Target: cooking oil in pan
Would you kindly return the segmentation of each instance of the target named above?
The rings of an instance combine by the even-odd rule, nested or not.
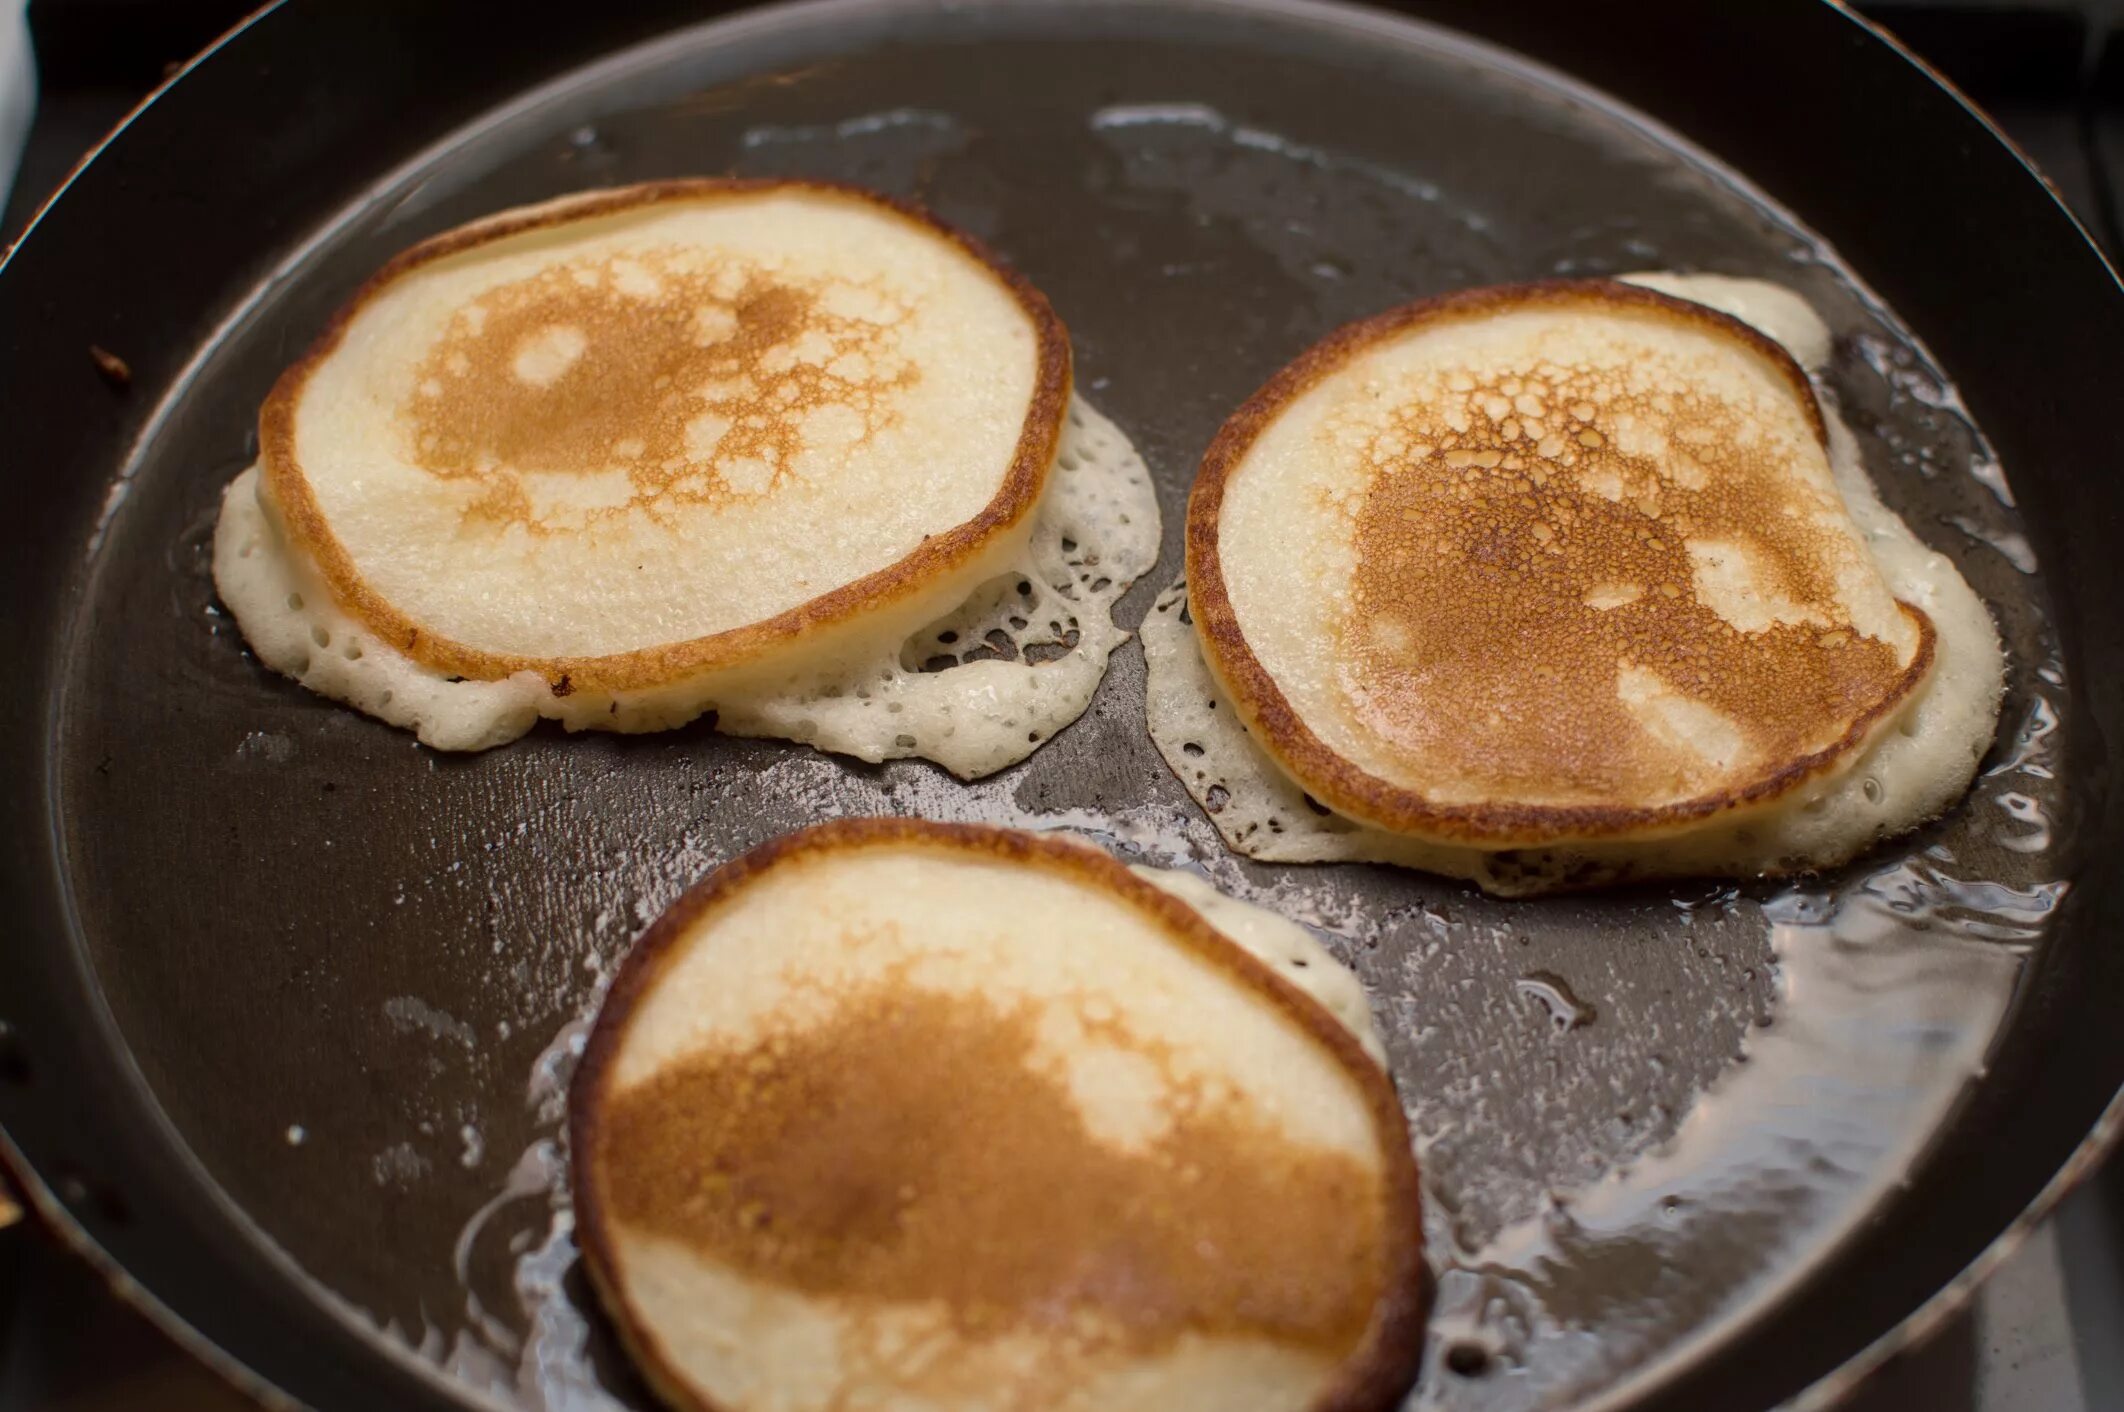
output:
[[[1412,1405],[1437,1408],[1543,1409],[1624,1387],[1689,1341],[1693,1331],[1739,1327],[1729,1316],[1803,1281],[1913,1168],[1984,1057],[2062,887],[2047,869],[2061,695],[2039,613],[2025,594],[2001,604],[2002,629],[2021,657],[1999,758],[1956,819],[1837,881],[1584,905],[1565,899],[1511,905],[1377,869],[1265,869],[1230,857],[1200,814],[1169,791],[1073,803],[1035,778],[960,785],[914,767],[856,774],[811,755],[777,758],[758,785],[807,818],[836,813],[908,813],[1091,834],[1127,857],[1196,869],[1231,892],[1303,920],[1366,978],[1390,1042],[1425,1168],[1430,1256],[1439,1281],[1428,1365]],[[1113,153],[1123,186],[1169,195],[1206,223],[1236,224],[1280,269],[1324,293],[1380,281],[1348,227],[1375,214],[1382,228],[1428,207],[1426,277],[1454,284],[1497,276],[1491,222],[1478,209],[1454,206],[1452,192],[1246,125],[1197,104],[1118,106],[1091,117],[1094,138]],[[527,1152],[511,1185],[472,1225],[463,1246],[496,1238],[514,1206],[513,1239],[526,1244],[516,1263],[514,1341],[497,1341],[490,1376],[534,1407],[605,1405],[598,1366],[612,1356],[572,1262],[566,1189],[553,1135]],[[1887,332],[1846,339],[1833,376],[1848,411],[1891,466],[1970,485],[1977,496],[1947,497],[1956,507],[1919,531],[1938,543],[1943,527],[1993,551],[2016,579],[2034,571],[2005,483],[1949,388],[1904,341]],[[819,158],[825,129],[754,129],[747,153],[796,170],[845,159],[867,137],[914,134],[894,156],[924,181],[939,155],[963,154],[976,139],[948,118],[902,110],[831,124],[839,158]],[[1724,972],[1730,994],[1708,1019],[1609,999],[1591,950],[1633,931],[1701,975]],[[1619,1095],[1641,1077],[1626,1061],[1637,1053],[1655,1081],[1601,1142],[1573,1130],[1589,1104],[1565,1089],[1580,1052],[1625,1054],[1608,1060]],[[1252,221],[1264,184],[1333,219],[1313,232],[1302,223]],[[1477,1106],[1501,1122],[1521,1151],[1471,1137]],[[1641,233],[1604,232],[1631,264],[1658,258]],[[1124,665],[1099,700],[1133,725]],[[580,1040],[574,1019],[540,1065],[550,1078]],[[1794,243],[1793,259],[1810,274],[1835,268],[1826,253]],[[1189,278],[1190,262],[1160,262],[1167,278]],[[1524,965],[1519,953],[1539,941],[1544,965]],[[1561,274],[1585,262],[1568,251],[1554,257]]]
[[[1469,1232],[1452,1171],[1428,1160],[1455,1119],[1422,1070],[1398,1073],[1426,1165],[1427,1233],[1439,1290],[1427,1369],[1412,1406],[1526,1410],[1562,1406],[1620,1385],[1721,1309],[1775,1298],[1890,1195],[1973,1077],[2012,997],[2023,959],[2066,890],[2056,880],[1996,881],[1937,841],[1829,887],[1797,886],[1754,893],[1722,886],[1674,907],[1690,929],[1759,928],[1769,936],[1776,994],[1722,1074],[1680,1116],[1671,1134],[1583,1185],[1524,1191],[1526,1215],[1486,1234]],[[501,1321],[468,1292],[467,1322],[482,1338],[453,1346],[447,1360],[459,1375],[541,1409],[607,1408],[617,1359],[574,1264],[561,1131],[565,1085],[597,997],[540,1056],[524,1092],[548,1132],[522,1154],[494,1199],[467,1224],[456,1250],[461,1276],[479,1245],[506,1242],[513,1254],[515,1315]],[[1227,857],[1205,825],[1183,814],[1135,818],[1097,832],[1110,848],[1147,861],[1198,867],[1231,891],[1301,917],[1344,957],[1396,949],[1408,930],[1368,925],[1344,891],[1316,872],[1263,878]],[[2039,695],[1965,808],[1995,818],[1995,839],[2018,841],[2043,808],[2029,791],[2051,782],[2055,709]],[[912,811],[1034,828],[1093,824],[1018,807],[1001,788],[971,790],[917,773],[902,781],[894,802]],[[1561,975],[1539,970],[1509,983],[1559,1045],[1599,1022],[1598,1003]],[[795,754],[771,770],[773,784],[826,811],[856,806],[835,766]],[[1428,915],[1418,929],[1465,927]]]
[[[1451,286],[1669,264],[1781,278],[1816,302],[1842,336],[1829,377],[1886,497],[1993,605],[2015,663],[1996,763],[1944,822],[1827,881],[1792,887],[1704,885],[1506,904],[1440,880],[1374,867],[1265,868],[1231,856],[1149,747],[1142,721],[1142,661],[1124,649],[1086,718],[1016,771],[969,787],[914,763],[862,769],[804,751],[690,734],[659,743],[535,739],[478,761],[437,761],[290,693],[279,715],[261,709],[259,675],[213,618],[202,553],[216,489],[239,467],[185,470],[196,486],[160,541],[188,630],[155,662],[174,686],[241,719],[200,791],[202,811],[233,810],[298,769],[404,807],[440,840],[371,898],[361,868],[335,872],[334,915],[381,950],[462,935],[478,942],[458,999],[379,982],[383,1039],[435,1065],[435,1096],[399,1094],[351,1152],[328,1105],[265,1115],[276,1157],[355,1170],[348,1202],[447,1203],[433,1260],[454,1275],[455,1310],[410,1294],[375,1317],[464,1381],[529,1408],[588,1409],[639,1399],[574,1264],[562,1131],[566,1077],[612,961],[685,885],[764,837],[835,814],[908,814],[1087,832],[1129,860],[1182,868],[1311,926],[1368,986],[1423,1159],[1438,1311],[1416,1407],[1506,1409],[1568,1406],[1732,1334],[1743,1311],[1801,1282],[1912,1168],[1982,1061],[2062,889],[2053,852],[2066,797],[2056,768],[2065,699],[2029,546],[2002,473],[1924,353],[1828,253],[1717,170],[1623,127],[1576,148],[1599,106],[1519,91],[1468,124],[1549,124],[1550,167],[1409,170],[1189,99],[1151,102],[1164,77],[1121,71],[1108,98],[1059,125],[1010,112],[953,114],[892,101],[769,123],[713,108],[715,93],[564,126],[488,190],[423,179],[377,217],[386,231],[453,200],[466,218],[511,199],[716,165],[859,180],[921,198],[1006,251],[1050,292],[1073,331],[1079,372],[1150,456],[1168,524],[1167,559],[1121,611],[1125,622],[1176,572],[1180,510],[1200,446],[1251,384],[1336,323]],[[328,1284],[343,1251],[260,1221]],[[1064,220],[1055,192],[1024,189],[1033,168],[1074,174]],[[110,532],[120,540],[164,484],[145,478]],[[253,875],[236,881],[296,917],[302,904]],[[120,816],[79,837],[119,859]],[[327,834],[302,856],[329,872],[343,852]],[[113,735],[120,772],[157,767]],[[98,682],[123,684],[141,661],[113,661]]]

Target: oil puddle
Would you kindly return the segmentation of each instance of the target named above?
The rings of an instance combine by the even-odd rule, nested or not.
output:
[[[1588,1188],[1553,1195],[1545,1210],[1475,1249],[1443,1250],[1432,1367],[1418,1406],[1525,1410],[1570,1405],[1643,1372],[1686,1331],[1769,1301],[1803,1281],[1907,1176],[1965,1086],[1975,1077],[2012,995],[2024,958],[1998,939],[2032,940],[2064,891],[2058,883],[2023,890],[1947,877],[1930,858],[1885,868],[1842,899],[1795,890],[1762,904],[1780,977],[1772,1023],[1752,1036],[1734,1067],[1694,1104],[1669,1143]],[[1929,933],[1912,929],[1916,898],[1930,917],[1958,919]]]
[[[1592,1023],[1597,1016],[1594,1007],[1579,998],[1564,978],[1552,972],[1535,971],[1514,982],[1514,988],[1521,995],[1537,1005],[1560,1034]]]
[[[1776,973],[1775,999],[1728,1070],[1686,1110],[1673,1134],[1589,1184],[1543,1192],[1538,1212],[1474,1242],[1451,1217],[1456,1195],[1428,1179],[1431,1258],[1440,1280],[1428,1366],[1410,1407],[1504,1412],[1570,1406],[1653,1373],[1700,1329],[1741,1328],[1740,1314],[1801,1283],[1904,1179],[1982,1064],[2029,951],[2067,890],[2059,881],[2008,883],[1967,874],[1946,846],[1935,844],[1832,889],[1792,888],[1754,900],[1724,887],[1673,908],[1767,931]],[[576,1262],[563,1132],[566,1087],[604,986],[601,975],[592,996],[539,1056],[523,1092],[546,1134],[524,1151],[457,1241],[454,1264],[467,1293],[463,1336],[433,1352],[454,1375],[525,1408],[578,1412],[626,1406],[629,1375]],[[1227,890],[1304,918],[1339,955],[1379,946],[1382,923],[1320,873],[1262,886],[1180,816],[1122,821],[1046,817],[1012,806],[1006,792],[949,788],[955,815],[1023,826],[1104,823],[1101,841],[1121,853],[1207,872]],[[1518,1002],[1562,1043],[1597,1019],[1587,983],[1535,969],[1511,983]],[[810,787],[821,806],[847,809],[833,773],[793,764],[772,769],[781,789]],[[2023,783],[2025,768],[2044,769],[2041,732],[2034,750],[2011,747],[1988,779]],[[1438,914],[1424,920],[1468,945],[1470,919]],[[505,1291],[506,1311],[472,1292]],[[1383,1020],[1398,1011],[1374,990]],[[1967,808],[1997,808],[1998,798],[1976,798]]]
[[[2004,725],[1996,759],[1963,802],[1965,843],[1937,840],[1835,887],[1793,887],[1753,900],[1730,890],[1675,905],[1686,915],[1711,909],[1767,931],[1776,971],[1776,997],[1730,1066],[1694,1103],[1671,1137],[1589,1185],[1548,1193],[1539,1211],[1476,1243],[1459,1241],[1454,1221],[1432,1220],[1432,1256],[1440,1281],[1428,1365],[1412,1407],[1497,1412],[1624,1404],[1686,1346],[1692,1357],[1741,1331],[1748,1316],[1802,1285],[1910,1178],[1956,1104],[1978,1078],[2032,953],[2069,889],[2045,868],[2055,796],[2057,708],[2039,691]],[[2033,674],[2049,686],[2063,683],[2055,660]]]
[[[461,1228],[452,1250],[453,1267],[465,1294],[461,1336],[433,1359],[470,1388],[531,1412],[594,1412],[634,1405],[614,1390],[630,1387],[624,1360],[594,1307],[574,1244],[565,1127],[567,1089],[608,979],[601,973],[582,1009],[560,1028],[534,1062],[523,1096],[545,1133],[523,1150],[496,1191]],[[491,1310],[488,1301],[499,1291],[512,1307]]]

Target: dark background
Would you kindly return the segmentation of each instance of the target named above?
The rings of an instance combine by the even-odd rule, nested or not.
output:
[[[2093,234],[2114,253],[2124,245],[2124,1],[1919,4],[1875,0],[1856,7],[1884,23],[1988,110],[2043,170]],[[1917,1408],[1948,1412],[2065,1412],[2124,1406],[2124,1165],[2119,1162],[2066,1204],[2055,1247],[2071,1323],[2028,1306],[2041,1279],[2008,1275],[1986,1293],[1983,1316],[1958,1319],[1927,1347],[1888,1368],[1853,1405],[1853,1412]],[[32,1224],[0,1232],[0,1412],[149,1407],[175,1412],[234,1412],[247,1405],[133,1314]],[[41,80],[38,113],[0,228],[9,243],[89,148],[170,71],[254,6],[244,0],[31,0],[29,14]],[[2079,1350],[2078,1403],[2059,1403],[2057,1381],[2013,1376],[2016,1357],[2043,1358],[2044,1343],[2070,1337]]]

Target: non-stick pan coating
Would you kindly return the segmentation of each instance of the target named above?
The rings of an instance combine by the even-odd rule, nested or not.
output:
[[[424,1405],[472,1384],[506,1397],[527,1348],[548,1366],[521,1394],[583,1378],[639,1398],[566,1267],[547,1179],[568,1030],[627,941],[683,886],[744,847],[829,812],[922,812],[1095,829],[1135,857],[1188,864],[1322,926],[1373,987],[1425,1156],[1442,1311],[1421,1396],[1443,1407],[1526,1408],[1623,1386],[1672,1406],[1769,1404],[1858,1353],[1976,1257],[2073,1152],[2124,1076],[2109,851],[2120,832],[2102,761],[2120,711],[2118,427],[2106,399],[2124,355],[2124,298],[2064,214],[1977,122],[1885,46],[1829,8],[1640,4],[1622,33],[1577,4],[1433,7],[1599,85],[1732,163],[1793,215],[1594,92],[1438,30],[1281,6],[809,7],[679,32],[617,63],[604,55],[699,17],[695,6],[514,6],[506,29],[412,2],[271,12],[182,79],[74,183],[0,276],[9,435],[6,810],[18,846],[2,873],[14,936],[0,963],[0,1123],[42,1185],[155,1298],[246,1367],[319,1406]],[[1073,330],[1080,387],[1145,450],[1167,511],[1166,561],[1123,607],[1130,620],[1177,571],[1178,512],[1197,454],[1230,406],[1320,332],[1391,303],[1473,283],[1669,266],[1771,276],[1812,297],[1841,336],[1831,380],[1887,498],[1993,602],[2014,663],[1994,771],[1949,821],[1809,889],[1685,887],[1514,905],[1383,868],[1255,868],[1226,856],[1143,733],[1141,657],[1125,649],[1087,717],[1017,771],[968,789],[917,763],[871,768],[698,728],[635,740],[540,733],[481,757],[441,757],[260,670],[215,605],[205,560],[219,489],[253,455],[255,410],[269,383],[360,278],[398,247],[474,215],[583,186],[718,170],[836,176],[913,196],[994,244],[1044,288]],[[1995,445],[2011,494],[1925,356],[1793,220],[1823,234],[1938,356]],[[129,360],[130,389],[98,378],[89,343]]]

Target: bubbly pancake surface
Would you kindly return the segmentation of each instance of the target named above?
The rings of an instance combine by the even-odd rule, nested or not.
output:
[[[264,486],[338,599],[386,643],[430,668],[492,681],[529,668],[592,690],[638,688],[745,663],[845,621],[969,587],[1020,539],[1053,458],[1068,397],[1067,339],[1043,300],[959,236],[867,193],[799,183],[684,182],[587,195],[495,218],[416,248],[386,268],[276,389],[261,418]]]
[[[594,1032],[572,1101],[580,1231],[596,1279],[661,1393],[684,1406],[1245,1407],[1388,1406],[1412,1374],[1420,1336],[1420,1240],[1407,1135],[1386,1075],[1339,1023],[1172,896],[1083,845],[999,831],[882,821],[827,825],[749,855],[683,901],[630,956]]]
[[[1311,794],[1349,816],[1413,836],[1500,846],[1655,832],[1777,796],[1848,757],[1901,708],[1929,670],[1934,632],[1925,614],[1891,594],[1839,496],[1814,395],[1792,358],[1753,329],[1696,305],[1619,284],[1584,282],[1477,291],[1395,311],[1332,336],[1272,381],[1229,422],[1206,458],[1190,507],[1188,583],[1207,658],[1262,746]]]

